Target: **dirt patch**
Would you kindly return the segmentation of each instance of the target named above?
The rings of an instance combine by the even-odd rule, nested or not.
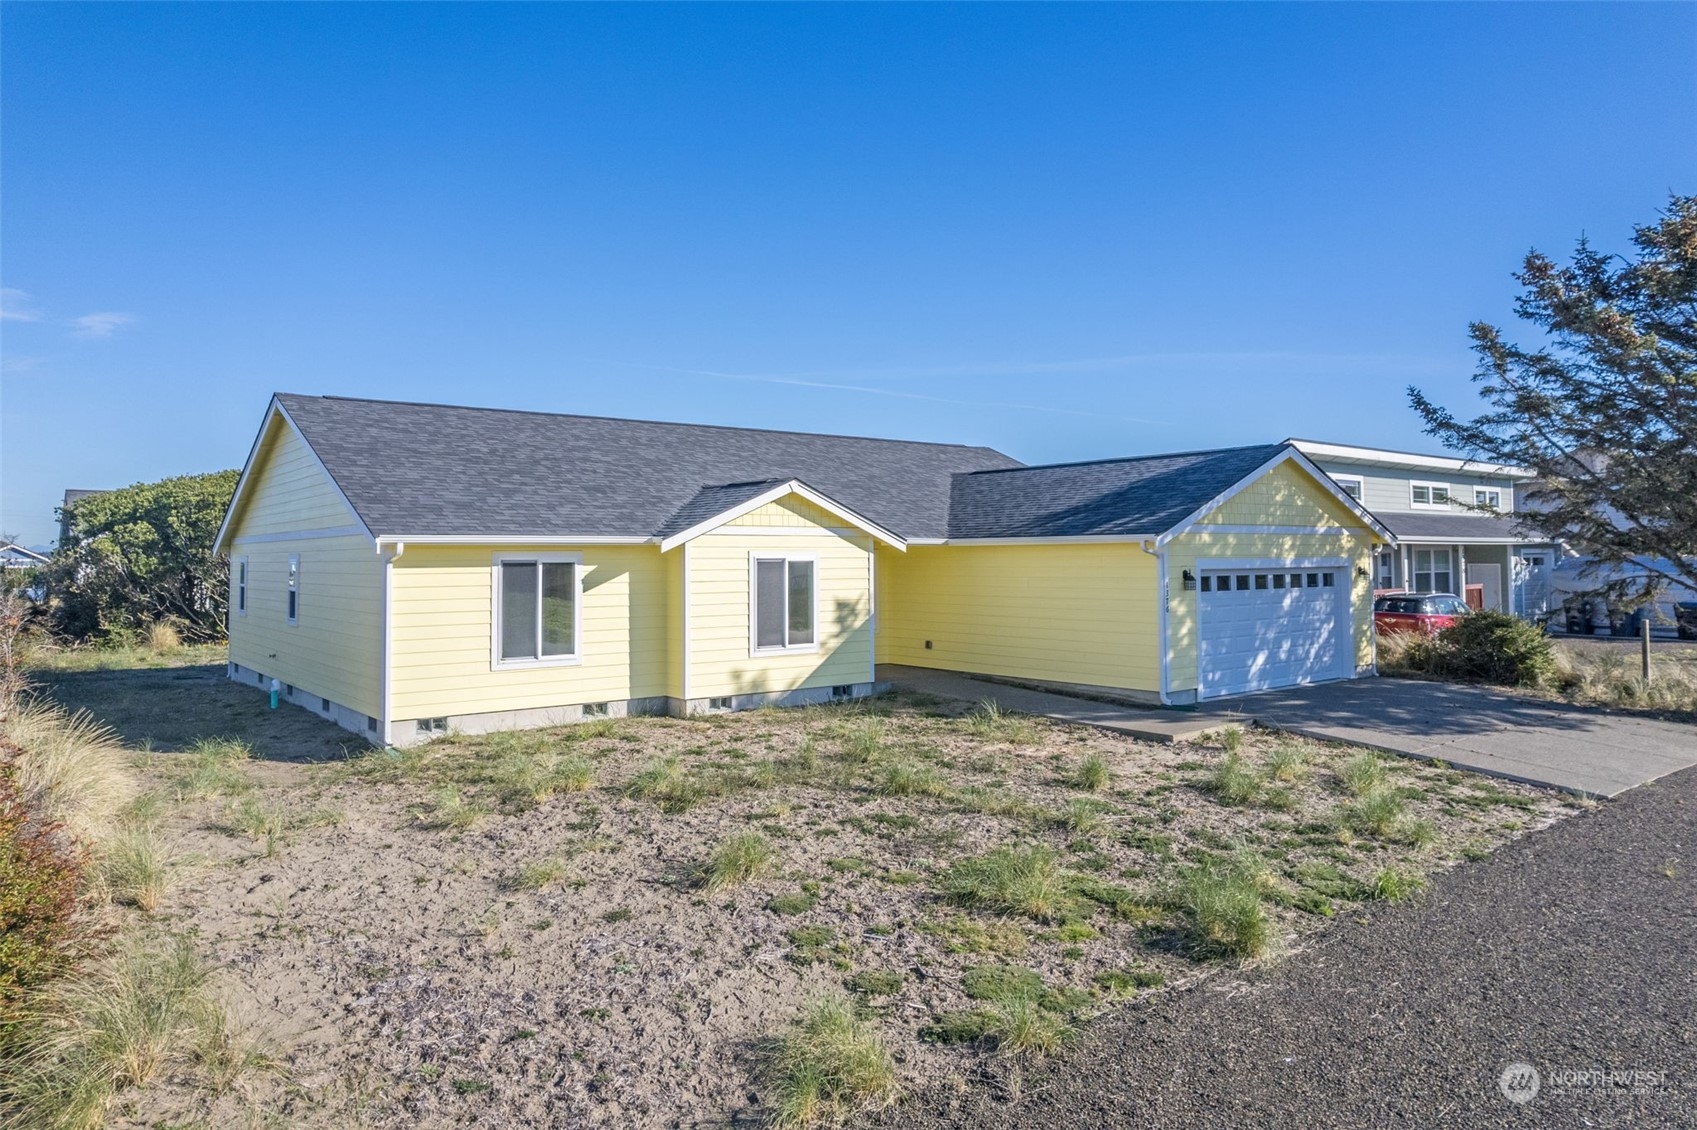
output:
[[[270,1033],[280,1069],[206,1110],[201,1096],[164,1086],[138,1098],[130,1125],[268,1110],[299,1124],[613,1126],[759,1122],[769,1110],[761,1049],[812,1002],[852,986],[894,1054],[904,1086],[918,1091],[1006,1077],[1014,1063],[991,1039],[944,1044],[985,1013],[976,985],[1036,975],[1059,1023],[1075,1024],[1129,996],[1188,985],[1220,969],[1169,892],[1175,874],[1228,861],[1254,860],[1277,957],[1371,893],[1385,867],[1403,876],[1449,867],[1571,811],[1565,798],[1429,765],[1388,759],[1363,768],[1358,751],[1251,734],[1205,746],[1150,746],[1087,728],[968,715],[968,704],[895,696],[857,707],[755,712],[696,720],[638,719],[476,739],[448,738],[418,750],[316,764],[340,731],[296,710],[304,753],[290,758],[276,715],[240,711],[208,680],[171,684],[170,673],[129,672],[115,722],[165,748],[251,720],[274,761],[247,763],[235,779],[191,771],[192,754],[150,754],[144,771],[160,794],[181,798],[169,823],[188,863],[160,915],[195,934]],[[1007,845],[1038,849],[1063,882],[1052,912],[998,912],[947,898],[952,866]],[[771,864],[742,884],[711,890],[702,879],[716,845],[753,830],[771,847]],[[1345,781],[1395,797],[1371,828]],[[102,714],[101,681],[70,681],[71,701]],[[182,696],[173,711],[147,706],[147,678]],[[1216,775],[1241,740],[1227,791]]]

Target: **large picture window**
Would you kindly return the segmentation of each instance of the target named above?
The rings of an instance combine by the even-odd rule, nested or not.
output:
[[[811,649],[817,646],[815,621],[816,563],[812,557],[753,557],[751,561],[752,650],[756,652]]]
[[[577,662],[579,655],[580,560],[574,556],[558,555],[502,556],[495,561],[494,624],[495,662],[497,666],[520,666]]]

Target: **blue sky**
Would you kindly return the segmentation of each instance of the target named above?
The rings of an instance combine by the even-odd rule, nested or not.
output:
[[[1564,255],[1581,231],[1616,249],[1676,191],[1697,192],[1697,5],[1050,6],[90,5],[7,2],[0,10],[0,250],[5,302],[0,527],[46,542],[60,491],[240,465],[273,389],[986,443],[1032,463],[1307,437],[1430,450],[1402,394],[1411,381],[1462,407],[1473,401],[1466,323],[1511,318],[1514,266],[1531,245]]]

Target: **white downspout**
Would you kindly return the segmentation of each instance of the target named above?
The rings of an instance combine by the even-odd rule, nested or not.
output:
[[[383,747],[388,748],[392,742],[392,635],[393,613],[393,564],[405,551],[405,542],[394,542],[392,550],[384,554],[381,543],[377,543],[378,552],[383,554],[382,617],[380,632],[380,730]]]
[[[1164,547],[1152,550],[1153,541],[1146,540],[1140,543],[1141,550],[1157,559],[1158,629],[1160,653],[1158,701],[1164,706],[1171,705],[1169,696],[1170,678],[1170,646],[1168,604],[1168,562]]]

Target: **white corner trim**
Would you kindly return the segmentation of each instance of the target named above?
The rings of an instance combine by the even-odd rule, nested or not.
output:
[[[687,542],[682,548],[681,572],[682,600],[681,606],[682,634],[681,644],[682,648],[680,678],[680,698],[686,703],[690,700],[691,646],[690,618],[691,614],[691,574],[690,547]]]
[[[227,553],[226,537],[255,470],[255,461],[274,417],[280,417],[301,443],[352,519],[355,530],[375,542],[375,537],[353,506],[335,478],[330,474],[316,451],[274,393],[252,446],[214,542],[214,553]]]
[[[869,655],[868,682],[876,683],[876,648],[877,626],[876,581],[876,542],[869,538],[867,544],[868,614],[869,640]]]
[[[807,486],[799,480],[791,479],[743,502],[728,508],[689,528],[660,540],[660,550],[665,552],[705,534],[778,499],[794,494],[850,523],[855,529],[904,552],[907,544],[905,540]]]
[[[1192,530],[1204,516],[1220,507],[1263,476],[1286,462],[1293,463],[1305,472],[1324,490],[1356,516],[1371,530],[1387,543],[1395,544],[1395,535],[1362,505],[1337,487],[1330,477],[1297,448],[1287,444],[1279,453],[1242,478],[1226,490],[1194,510],[1176,525],[1155,539],[1157,546],[1163,546],[1175,538]]]
[[[380,680],[379,727],[383,745],[387,748],[392,744],[393,662],[392,632],[393,628],[393,567],[395,559],[404,554],[405,544],[397,544],[391,552],[383,555],[380,642]]]

